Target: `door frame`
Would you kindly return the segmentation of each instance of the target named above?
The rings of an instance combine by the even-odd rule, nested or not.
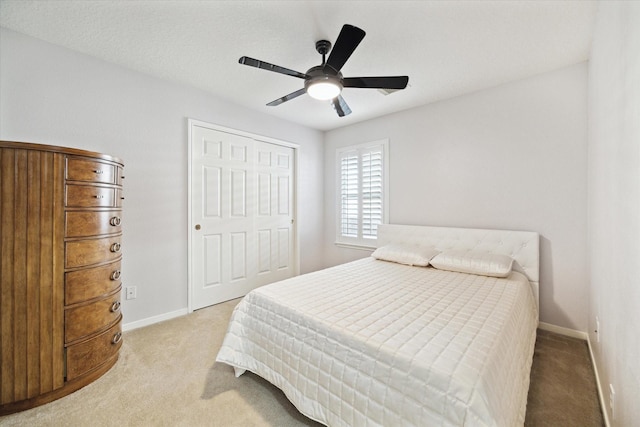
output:
[[[294,257],[293,266],[294,276],[299,274],[300,268],[298,221],[297,215],[298,211],[298,191],[299,181],[298,177],[299,165],[298,165],[300,145],[282,140],[219,125],[189,118],[187,118],[188,138],[188,222],[187,230],[188,244],[188,313],[194,312],[193,305],[193,248],[192,250],[194,225],[192,219],[192,204],[193,192],[192,174],[193,134],[192,130],[194,126],[204,127],[212,130],[224,132],[294,149],[293,150],[293,156],[294,166],[293,175],[294,179],[293,192],[292,214],[293,218],[292,231],[294,234],[294,246],[293,251]]]

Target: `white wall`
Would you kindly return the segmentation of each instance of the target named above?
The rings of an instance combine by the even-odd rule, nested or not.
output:
[[[322,267],[322,248],[315,243],[322,240],[323,133],[248,110],[216,98],[198,90],[154,78],[1,28],[0,42],[0,139],[66,146],[101,152],[122,158],[125,163],[125,194],[123,252],[123,285],[137,285],[137,300],[122,301],[126,323],[182,310],[187,307],[187,118],[192,118],[300,144],[299,167],[298,224],[302,273]]]
[[[541,235],[541,278],[540,283],[541,321],[585,332],[587,325],[586,207],[587,203],[586,173],[587,115],[587,63],[582,63],[564,69],[494,88],[425,106],[328,132],[325,138],[325,261],[330,265],[368,255],[368,252],[335,247],[335,151],[337,147],[389,137],[390,141],[390,222],[397,223],[538,231]]]
[[[599,3],[589,69],[589,146],[588,164],[589,200],[589,259],[591,286],[590,293],[589,333],[606,405],[606,410],[612,425],[621,426],[638,425],[640,418],[640,291],[640,2],[612,2]],[[609,407],[609,384],[613,384],[615,392],[615,417]],[[597,342],[595,319],[597,315],[600,320],[600,342]]]

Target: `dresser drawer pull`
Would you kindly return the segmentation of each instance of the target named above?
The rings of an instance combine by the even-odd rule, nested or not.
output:
[[[121,244],[117,242],[111,245],[110,250],[111,252],[116,253],[120,252],[121,248]]]
[[[120,308],[121,305],[120,301],[114,301],[110,309],[110,312],[114,312],[113,313],[117,312]]]
[[[109,278],[113,281],[114,281],[119,279],[121,275],[121,271],[119,270],[114,270]]]
[[[104,195],[95,195],[94,198],[99,199],[103,199],[104,197]]]
[[[113,337],[111,341],[112,344],[117,344],[121,341],[122,337],[122,333],[121,332],[117,332]]]
[[[104,173],[104,171],[102,170],[94,170],[94,174],[95,173],[99,175]]]
[[[121,224],[121,218],[117,216],[115,216],[110,219],[110,224],[113,226],[120,226]]]

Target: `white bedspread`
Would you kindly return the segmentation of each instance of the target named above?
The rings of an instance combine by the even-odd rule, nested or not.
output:
[[[366,258],[361,260],[258,288],[247,295],[235,309],[217,361],[234,366],[239,374],[248,369],[279,387],[301,412],[311,418],[330,426],[514,426],[523,425],[537,323],[537,310],[527,278],[516,272],[504,279],[441,271],[433,268],[413,267]]]

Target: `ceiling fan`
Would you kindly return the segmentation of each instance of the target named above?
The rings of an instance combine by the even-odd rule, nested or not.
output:
[[[342,88],[357,88],[397,90],[404,89],[408,82],[408,76],[364,77],[343,77],[341,70],[344,65],[366,34],[361,28],[346,24],[342,28],[332,50],[330,41],[324,40],[316,41],[316,49],[322,56],[322,64],[311,68],[303,73],[244,56],[239,59],[239,63],[258,68],[303,79],[305,84],[303,88],[270,102],[266,106],[276,106],[295,98],[305,93],[316,99],[323,100],[330,100],[339,117],[350,114],[351,110],[341,94]],[[326,54],[332,51],[326,60]]]

